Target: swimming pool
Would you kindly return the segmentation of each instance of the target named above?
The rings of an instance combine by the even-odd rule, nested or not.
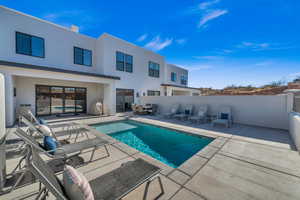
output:
[[[202,136],[188,134],[180,131],[176,131],[152,125],[142,123],[130,120],[125,121],[115,122],[103,124],[99,124],[93,125],[95,129],[103,133],[107,134],[116,139],[168,165],[172,167],[176,168],[203,148],[214,140],[210,138]]]

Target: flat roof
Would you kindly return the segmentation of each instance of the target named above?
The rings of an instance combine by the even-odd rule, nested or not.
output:
[[[195,88],[186,86],[182,86],[170,84],[161,84],[161,86],[177,87],[180,88],[192,89],[201,90],[199,88]]]
[[[53,67],[42,66],[38,65],[34,65],[22,63],[18,63],[14,62],[0,60],[0,65],[3,65],[11,67],[16,67],[28,69],[40,70],[44,71],[57,72],[73,74],[80,75],[97,77],[110,79],[119,80],[120,80],[120,77],[107,75],[101,74],[92,73],[88,72],[83,72],[71,70],[61,69]]]

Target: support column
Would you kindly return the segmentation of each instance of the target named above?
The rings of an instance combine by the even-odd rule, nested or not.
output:
[[[6,113],[5,111],[6,117],[6,126],[11,126],[14,124],[15,120],[14,100],[14,85],[13,76],[10,74],[5,74],[5,105]]]
[[[4,75],[0,73],[0,194],[3,189],[5,182],[6,178],[6,162],[5,143],[5,138],[4,138],[6,131],[5,111],[5,80]]]
[[[114,115],[116,112],[116,89],[115,82],[113,82],[113,83],[105,85],[104,88],[104,98],[103,102],[104,106],[104,114],[110,115]]]

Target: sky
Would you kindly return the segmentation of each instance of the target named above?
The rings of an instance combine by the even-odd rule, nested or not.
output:
[[[183,0],[153,0],[149,1],[137,0],[118,1],[74,0],[70,1],[46,0],[0,0],[0,4],[37,17],[68,27],[73,24],[80,27],[80,33],[97,38],[104,32],[111,34],[140,46],[156,52],[166,57],[167,62],[181,66],[189,70],[189,86],[196,87],[206,87],[221,88],[231,85],[247,85],[260,86],[275,81],[289,81],[300,75],[300,0]]]

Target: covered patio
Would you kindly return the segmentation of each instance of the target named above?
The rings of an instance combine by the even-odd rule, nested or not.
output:
[[[4,74],[5,79],[6,117],[6,126],[12,126],[17,119],[19,110],[22,106],[26,106],[35,114],[40,116],[44,115],[75,114],[93,114],[93,107],[96,102],[101,102],[103,105],[103,114],[109,115],[115,113],[116,109],[115,101],[116,95],[115,81],[119,79],[118,77],[113,77],[82,72],[82,73],[66,70],[60,70],[53,68],[48,68],[29,65],[15,66],[10,66],[2,65],[0,72]]]

